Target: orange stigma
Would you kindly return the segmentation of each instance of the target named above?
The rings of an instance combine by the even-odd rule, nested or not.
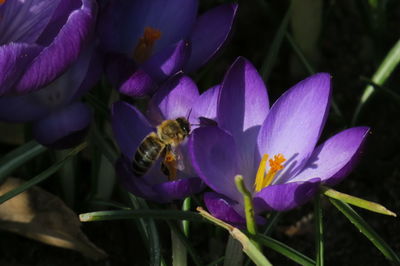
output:
[[[0,4],[2,4],[7,0],[0,0]]]
[[[138,44],[136,46],[134,50],[133,57],[137,62],[141,63],[143,62],[151,56],[153,48],[155,44],[155,42],[161,38],[161,31],[151,27],[145,27],[143,36],[139,38]]]
[[[265,174],[266,171],[268,156],[269,158],[268,154],[264,154],[259,166],[256,176],[256,181],[255,179],[254,188],[255,192],[259,192],[262,189],[270,185],[272,182],[278,171],[279,171],[284,168],[283,164],[286,160],[282,154],[278,154],[268,161],[269,163],[269,169],[267,173]]]

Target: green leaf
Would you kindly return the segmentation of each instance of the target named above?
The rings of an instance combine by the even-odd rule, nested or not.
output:
[[[183,244],[184,248],[188,251],[192,258],[195,265],[199,266],[200,265],[204,265],[200,257],[196,252],[196,251],[191,244],[191,243],[188,238],[184,235],[182,231],[178,229],[178,228],[175,224],[170,221],[167,221],[168,224],[171,230],[172,236],[173,236],[179,239],[175,239],[178,240]],[[183,250],[180,250],[180,252],[183,252]],[[177,264],[180,265],[182,264]]]
[[[6,193],[0,197],[0,204],[17,195],[25,191],[35,185],[45,180],[59,170],[62,166],[86,147],[86,143],[83,143],[75,148],[69,152],[67,156],[61,160],[57,162],[47,169],[38,175],[34,177],[20,186]]]
[[[141,218],[139,223],[141,226],[145,234],[145,239],[148,244],[150,259],[149,265],[159,266],[161,263],[161,251],[159,237],[157,228],[155,223],[153,219],[148,217],[149,218]],[[149,210],[147,203],[142,199],[135,196],[129,193],[130,198],[133,206],[137,209],[142,209]]]
[[[387,209],[383,206],[377,203],[376,203],[369,201],[350,195],[343,193],[327,187],[322,187],[322,193],[326,196],[330,198],[339,200],[350,204],[370,211],[386,215],[388,215],[396,217],[395,213]]]
[[[322,213],[321,200],[320,195],[315,196],[314,205],[314,210],[315,230],[315,235],[316,255],[316,265],[319,266],[323,266],[324,264],[324,253],[323,232],[323,218]]]
[[[330,198],[331,203],[349,219],[360,231],[363,234],[377,247],[388,260],[394,262],[398,265],[400,265],[400,260],[396,253],[392,250],[388,244],[378,235],[360,215],[346,203],[336,199]]]
[[[383,85],[394,70],[400,62],[400,38],[388,53],[372,77],[371,81],[378,85]],[[354,113],[352,120],[352,125],[356,124],[359,116],[362,109],[365,104],[373,94],[375,90],[374,86],[370,85],[367,85],[362,95]]]
[[[159,210],[141,209],[139,210],[124,210],[104,211],[100,211],[80,214],[80,218],[81,222],[89,222],[100,221],[115,220],[130,219],[149,218],[165,220],[187,220],[195,222],[199,222],[204,221],[198,213],[186,211],[170,210]]]
[[[264,266],[268,266],[272,265],[268,260],[246,235],[238,229],[212,216],[212,215],[205,211],[200,207],[196,208],[204,218],[211,222],[227,230],[233,238],[239,241],[243,245],[243,250],[256,265]]]
[[[39,144],[35,141],[30,141],[5,155],[0,159],[0,184],[3,179],[7,177],[16,169],[20,167],[24,164],[30,160],[43,153],[47,148]]]
[[[225,256],[224,264],[222,265],[227,266],[241,266],[243,265],[243,261],[244,255],[242,251],[242,245],[239,241],[235,239],[230,235],[226,245],[224,258]]]
[[[260,235],[262,234],[258,234],[254,237],[258,242],[259,243],[283,255],[297,263],[301,265],[312,266],[316,264],[315,261],[294,249],[288,246],[283,243],[268,236]]]

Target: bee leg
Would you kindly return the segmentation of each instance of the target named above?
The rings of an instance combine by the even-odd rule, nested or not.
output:
[[[177,170],[177,163],[175,154],[172,151],[170,146],[167,146],[165,150],[165,154],[164,159],[161,166],[161,169],[164,174],[166,174],[169,180],[172,181],[176,180]]]

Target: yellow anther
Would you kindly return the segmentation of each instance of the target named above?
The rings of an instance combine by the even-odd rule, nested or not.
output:
[[[284,168],[283,164],[286,160],[282,154],[275,155],[274,158],[269,160],[269,169],[267,173],[265,175],[266,163],[268,159],[268,155],[266,154],[265,154],[262,159],[260,163],[259,168],[257,172],[256,178],[254,186],[255,191],[258,192],[262,189],[270,185],[272,182],[277,172]]]
[[[269,154],[264,154],[260,163],[259,166],[256,176],[256,179],[254,184],[254,188],[256,192],[260,191],[263,187],[262,186],[264,178],[266,166],[267,161],[269,156],[267,155]]]
[[[133,56],[136,61],[140,63],[144,62],[146,60],[151,56],[155,42],[161,38],[161,31],[157,29],[150,27],[145,27],[143,36],[139,38],[138,44],[136,46],[134,50],[134,54]]]

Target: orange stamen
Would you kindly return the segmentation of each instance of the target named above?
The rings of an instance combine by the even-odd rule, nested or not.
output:
[[[267,173],[265,175],[266,163],[268,159],[268,154],[265,154],[262,159],[260,163],[259,169],[258,169],[254,186],[255,191],[258,192],[262,189],[270,185],[272,182],[278,171],[279,171],[284,168],[283,164],[286,160],[282,154],[275,155],[273,158],[269,160],[269,169]]]
[[[151,27],[145,27],[143,36],[139,38],[138,44],[136,46],[134,50],[134,54],[133,56],[136,61],[140,63],[144,62],[146,60],[151,56],[153,48],[155,44],[155,42],[161,38],[161,31]]]

